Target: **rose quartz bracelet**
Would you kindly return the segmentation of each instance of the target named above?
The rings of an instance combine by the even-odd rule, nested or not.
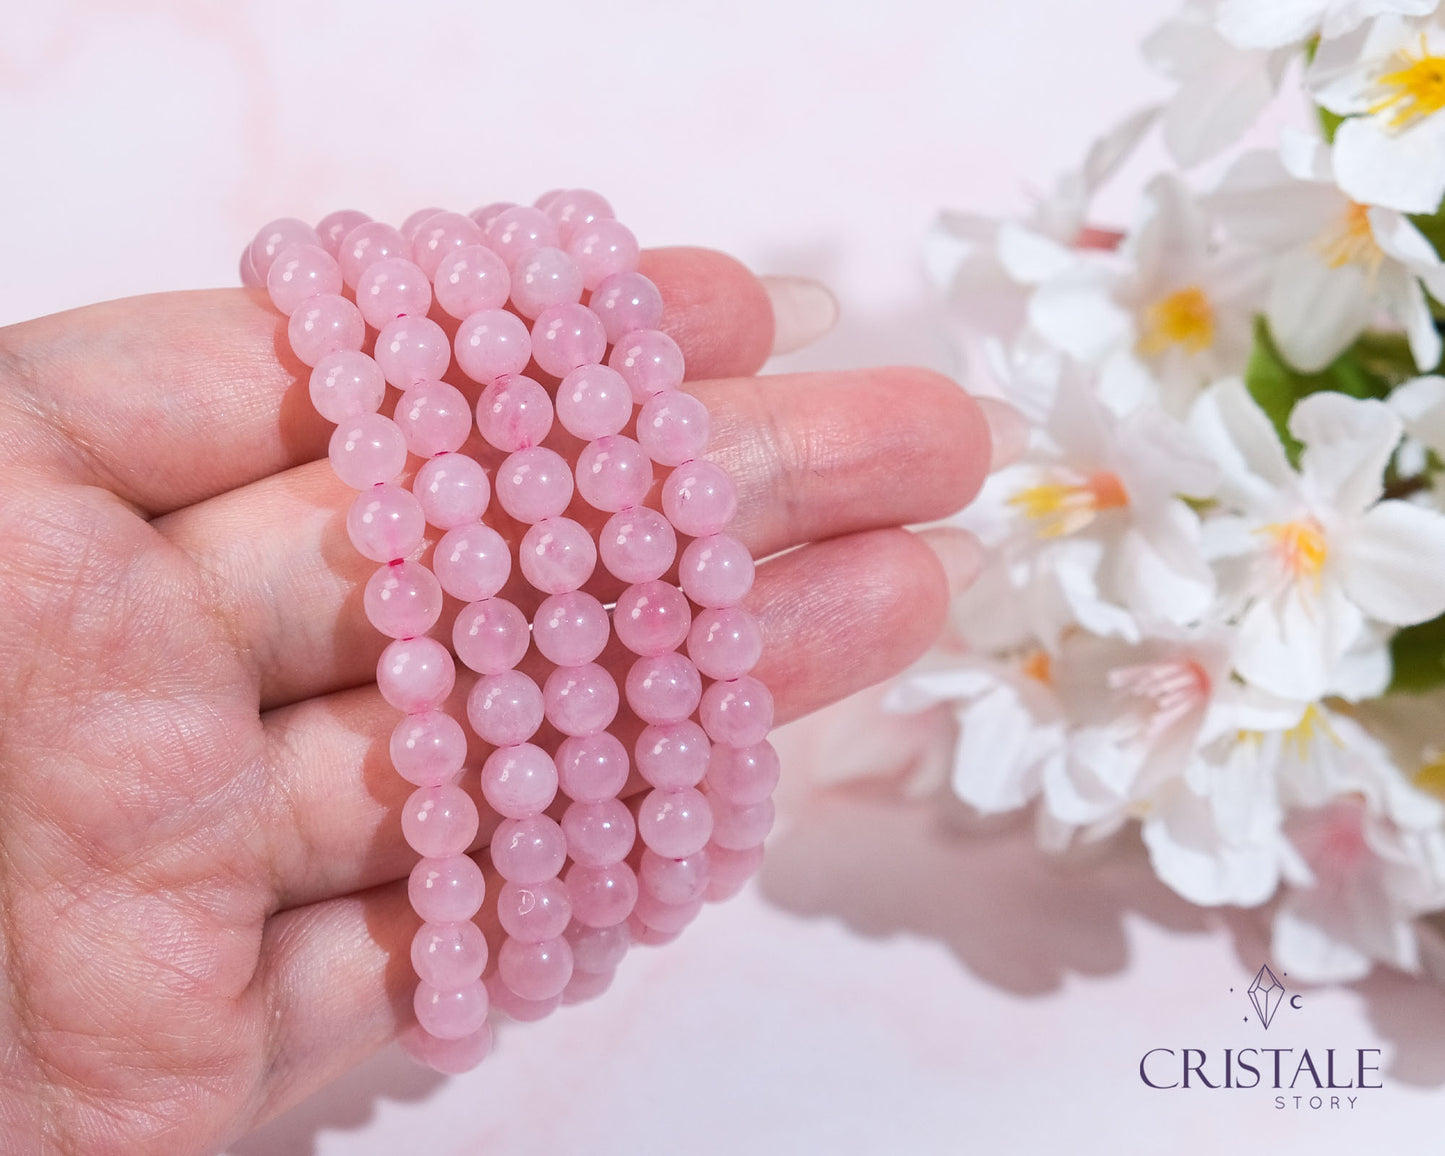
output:
[[[631,942],[668,942],[710,901],[732,896],[757,868],[772,820],[779,759],[766,738],[774,711],[768,689],[751,675],[763,642],[757,620],[738,604],[751,588],[755,565],[745,546],[725,531],[738,502],[728,473],[702,456],[710,433],[706,406],[683,391],[683,354],[658,326],[664,307],[657,287],[637,271],[638,243],[596,192],[548,192],[532,206],[493,204],[467,215],[425,208],[396,228],[345,209],[311,226],[289,217],[267,224],[241,256],[241,275],[287,315],[291,350],[311,369],[309,393],[318,412],[336,425],[328,453],[339,480],[358,491],[345,522],[356,550],[379,565],[364,588],[365,615],[390,642],[376,670],[380,694],[403,715],[389,742],[395,770],[416,788],[401,811],[402,834],[421,858],[409,877],[410,902],[423,922],[412,942],[417,1023],[401,1035],[409,1054],[443,1072],[467,1071],[490,1051],[492,1009],[524,1021],[603,992]],[[490,945],[476,921],[490,887],[469,851],[483,823],[474,787],[496,817],[488,845],[500,942]],[[478,771],[467,766],[469,737],[444,706],[457,683],[454,656],[477,676],[466,697],[466,721],[489,752]],[[447,645],[433,637],[447,594],[458,602]],[[665,469],[657,508],[647,505],[657,466]],[[390,419],[381,414],[389,384],[398,391]],[[626,793],[633,766],[648,789]],[[628,672],[621,689],[601,661]],[[408,456],[422,460],[407,488]]]

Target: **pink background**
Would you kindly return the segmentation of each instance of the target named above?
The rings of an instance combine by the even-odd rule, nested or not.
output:
[[[938,206],[1010,212],[1081,153],[1089,136],[1162,91],[1133,46],[1172,6],[1135,0],[882,4],[773,0],[564,2],[99,3],[2,1],[0,117],[7,154],[0,194],[0,324],[123,293],[234,283],[237,251],[262,220],[352,205],[393,221],[427,202],[459,208],[577,183],[603,189],[646,244],[695,243],[727,248],[761,272],[814,274],[836,289],[844,309],[839,331],[786,367],[819,368],[905,360],[947,367],[946,345],[918,271],[918,244]],[[963,830],[878,792],[822,790],[830,735],[870,706],[854,701],[785,735],[788,777],[762,881],[733,903],[710,910],[671,948],[635,951],[603,999],[500,1034],[497,1054],[475,1073],[450,1080],[413,1067],[393,1048],[229,1151],[235,1156],[398,1153],[769,1153],[1144,1152],[1293,1151],[1420,1150],[1438,1139],[1445,1077],[1445,989],[1392,973],[1346,989],[1303,992],[1303,1008],[1261,1032],[1242,995],[1266,953],[1256,916],[1192,910],[1152,880],[1137,848],[1103,851],[1087,872],[1041,859],[1023,826]],[[1138,1059],[1150,1047],[1381,1047],[1385,1084],[1352,1110],[1276,1110],[1264,1091],[1150,1091],[1138,1081]],[[1103,205],[1124,212],[1142,164]]]

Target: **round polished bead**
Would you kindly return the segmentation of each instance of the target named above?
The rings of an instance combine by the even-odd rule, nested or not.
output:
[[[681,351],[673,339],[659,330],[642,330],[628,334],[615,344],[607,363],[627,381],[635,402],[643,404],[654,395],[676,389],[684,379],[684,363]]]
[[[460,1075],[475,1069],[491,1052],[493,1044],[492,1026],[484,1022],[474,1033],[457,1039],[441,1039],[430,1034],[418,1024],[410,1025],[398,1037],[401,1047],[413,1060],[443,1074]]]
[[[765,740],[747,747],[734,747],[721,743],[713,745],[707,770],[707,784],[709,793],[732,804],[742,806],[760,803],[770,797],[780,778],[780,760],[773,745]]]
[[[433,216],[446,211],[436,206],[427,206],[416,210],[406,217],[399,228],[399,232],[409,244],[413,242],[418,231],[425,222]]]
[[[701,673],[711,679],[723,680],[734,679],[751,671],[761,656],[763,642],[761,630],[756,618],[750,611],[737,606],[702,610],[694,620],[687,639],[687,653]]]
[[[564,878],[572,904],[573,920],[593,929],[622,924],[631,912],[637,899],[638,885],[634,870],[624,861],[601,867],[585,867],[575,863],[569,867]]]
[[[480,775],[483,796],[494,811],[507,818],[523,818],[543,812],[552,802],[557,793],[558,777],[552,758],[545,750],[530,743],[498,747],[486,760]]]
[[[576,463],[576,486],[583,499],[596,509],[613,512],[641,504],[651,487],[653,478],[651,461],[638,443],[625,435],[618,434],[598,438],[583,448]]]
[[[408,879],[408,893],[412,908],[424,921],[447,922],[471,919],[481,908],[486,892],[484,873],[469,855],[459,854],[450,856],[422,858],[413,868]]]
[[[529,884],[506,882],[499,891],[497,905],[498,919],[504,931],[514,939],[526,943],[542,942],[562,935],[571,921],[571,902],[564,884],[554,877]]]
[[[690,901],[679,904],[665,902],[646,888],[641,888],[632,919],[645,925],[650,930],[671,936],[681,931],[695,919],[703,905],[703,896],[699,895]]]
[[[482,229],[484,234],[491,224],[503,211],[516,207],[516,203],[508,201],[496,201],[477,208],[467,214]]]
[[[710,435],[710,420],[706,405],[693,395],[674,389],[650,397],[643,405],[637,420],[637,439],[653,460],[666,466],[675,466],[699,457],[705,451]]]
[[[705,608],[721,608],[735,605],[743,599],[752,588],[755,570],[754,562],[747,548],[736,538],[725,532],[694,539],[684,550],[679,563],[679,580],[683,590],[692,601]]]
[[[429,458],[459,450],[469,435],[472,427],[471,405],[461,392],[447,383],[438,381],[421,381],[407,389],[397,403],[394,418],[406,438],[409,451],[420,457]]]
[[[255,270],[249,245],[242,250],[238,269],[242,285],[249,289],[265,289],[265,281]]]
[[[660,655],[640,657],[633,662],[626,678],[626,698],[635,714],[646,723],[657,725],[681,721],[689,717],[698,706],[702,693],[700,676],[690,660],[676,652]]]
[[[566,841],[560,826],[544,814],[515,819],[503,819],[492,838],[490,852],[494,868],[503,879],[523,885],[539,883],[558,875],[566,860]]]
[[[627,334],[637,330],[655,329],[662,322],[663,302],[659,291],[652,281],[639,272],[620,272],[609,275],[600,281],[589,300],[589,307],[601,318],[609,344],[615,344]]]
[[[414,934],[410,953],[414,970],[421,981],[443,991],[464,987],[479,979],[486,965],[488,950],[485,938],[477,925],[469,921],[427,922]]]
[[[379,330],[392,320],[405,315],[425,316],[431,304],[432,290],[425,273],[413,262],[401,257],[389,257],[371,264],[364,270],[356,287],[356,303],[368,325]]]
[[[527,1000],[544,1000],[561,995],[572,975],[573,963],[570,944],[561,935],[536,943],[528,943],[512,938],[504,942],[498,956],[498,972],[502,982],[516,994]]]
[[[632,415],[633,403],[629,387],[617,372],[605,366],[593,364],[580,367],[569,372],[559,383],[556,400],[557,418],[568,432],[585,441],[618,433],[625,428]]]
[[[389,383],[404,391],[423,381],[438,381],[444,374],[450,362],[451,350],[447,335],[438,324],[426,317],[399,317],[387,323],[377,335],[373,355]]]
[[[570,804],[562,816],[561,825],[567,839],[568,853],[574,862],[591,867],[600,867],[623,860],[632,849],[636,834],[636,823],[628,807],[616,798],[597,802]]]
[[[324,357],[335,352],[360,350],[365,337],[365,325],[360,313],[351,301],[337,294],[319,294],[303,301],[290,315],[287,326],[289,344],[294,355],[305,365],[316,366]]]
[[[384,650],[378,662],[376,677],[379,691],[387,703],[406,714],[435,710],[448,698],[455,685],[455,663],[446,647],[436,640],[426,636],[393,640]]]
[[[511,268],[522,255],[540,246],[556,247],[559,239],[556,225],[544,212],[530,206],[518,205],[501,210],[487,225],[484,232],[485,243]]]
[[[712,831],[713,819],[708,799],[699,791],[693,788],[654,789],[646,795],[639,806],[637,817],[638,833],[645,845],[664,858],[677,859],[694,855],[706,846]]]
[[[592,927],[573,918],[564,934],[573,948],[575,970],[579,972],[603,974],[610,974],[623,960],[630,945],[625,923],[620,922],[600,927]]]
[[[458,658],[470,669],[484,675],[499,674],[515,667],[525,654],[531,639],[527,619],[518,607],[504,599],[490,598],[462,607],[453,623],[452,642]]]
[[[511,300],[518,312],[529,319],[535,319],[546,309],[554,306],[578,303],[583,288],[581,274],[573,260],[563,251],[554,247],[542,246],[528,252],[518,259],[513,267],[511,281]]]
[[[610,633],[608,614],[600,601],[590,594],[575,590],[548,597],[534,614],[532,629],[537,648],[547,660],[562,666],[576,666],[594,661],[604,649]]]
[[[488,986],[492,1008],[497,1012],[517,1022],[536,1022],[555,1012],[562,1004],[561,994],[546,1000],[536,1001],[524,999],[516,994],[503,982],[498,974],[493,973],[484,981]]]
[[[390,737],[389,751],[393,767],[403,779],[419,787],[440,786],[453,780],[462,769],[467,753],[467,739],[459,722],[441,709],[430,709],[407,715],[396,724]]]
[[[466,792],[454,784],[445,784],[437,786],[420,787],[409,796],[402,809],[402,830],[408,845],[420,855],[431,857],[451,856],[463,853],[477,836],[479,829],[479,815],[476,805]]]
[[[465,602],[477,602],[491,598],[501,590],[510,575],[512,562],[508,543],[498,532],[480,522],[448,530],[437,543],[432,558],[433,571],[443,590],[448,594]]]
[[[594,735],[567,737],[559,744],[554,756],[561,789],[573,801],[596,802],[615,797],[623,790],[628,779],[629,763],[625,748],[619,739],[605,731]]]
[[[459,324],[454,345],[457,363],[469,378],[481,384],[489,384],[504,376],[519,374],[524,370],[532,356],[531,335],[525,322],[512,313],[497,308],[484,309],[469,315]]]
[[[251,266],[262,284],[266,284],[272,263],[283,250],[294,245],[308,245],[322,246],[322,239],[312,227],[297,218],[280,218],[270,222],[259,230],[248,249]]]
[[[531,329],[532,355],[538,366],[545,372],[559,378],[579,367],[601,361],[606,348],[606,336],[600,320],[585,306],[574,304],[550,305],[538,315]]]
[[[573,474],[565,458],[553,450],[538,445],[512,453],[497,470],[494,481],[497,500],[509,515],[521,522],[536,523],[561,514],[570,503],[573,492]]]
[[[706,899],[711,902],[719,902],[735,896],[756,872],[763,859],[763,847],[759,845],[738,852],[712,843],[708,848],[710,863],[710,875],[706,892]]]
[[[694,786],[701,781],[709,766],[710,742],[702,727],[688,718],[679,722],[644,728],[634,745],[636,764],[641,775],[651,786],[664,789],[674,789]]]
[[[442,606],[442,589],[431,571],[419,563],[409,561],[389,562],[375,571],[364,588],[363,605],[368,621],[381,633],[392,638],[406,638],[427,633],[439,618]]]
[[[553,404],[545,389],[533,379],[519,375],[510,375],[499,379],[486,387],[479,397],[476,409],[478,430],[486,441],[495,448],[509,453],[538,446],[550,430],[553,422]]]
[[[677,531],[697,538],[719,533],[734,516],[737,508],[737,493],[731,478],[722,468],[707,460],[696,460],[675,468],[664,483],[662,491],[662,505],[664,513]]]
[[[630,583],[642,583],[658,579],[670,568],[676,555],[677,539],[672,526],[662,514],[648,507],[637,506],[617,513],[606,522],[598,538],[598,549],[606,570],[619,580]]]
[[[334,257],[338,256],[342,242],[349,232],[359,225],[371,220],[367,214],[353,209],[342,209],[327,214],[317,223],[315,230],[323,248]]]
[[[421,466],[413,482],[412,492],[417,498],[428,523],[445,530],[478,521],[486,511],[490,500],[491,486],[484,469],[474,458],[458,453],[447,453],[430,459]]]
[[[317,362],[309,377],[309,394],[316,411],[327,420],[338,423],[363,413],[376,413],[385,397],[385,378],[372,358],[358,350],[346,349],[328,353]]]
[[[373,561],[384,562],[406,558],[421,545],[425,530],[425,519],[419,503],[410,491],[393,483],[380,483],[358,493],[348,511],[347,522],[348,536],[360,554]]]
[[[477,680],[468,696],[467,713],[474,732],[485,741],[499,747],[524,743],[535,734],[544,716],[542,692],[530,677],[515,670],[507,670],[499,673],[485,675]]]
[[[734,804],[712,792],[708,797],[713,813],[712,845],[730,850],[740,851],[761,845],[772,828],[775,817],[775,808],[771,797],[749,804]]]
[[[691,613],[687,599],[677,587],[665,581],[654,580],[629,585],[618,597],[613,614],[613,628],[619,640],[634,654],[648,656],[660,655],[677,649],[688,635]]]
[[[614,972],[600,973],[587,972],[576,968],[574,963],[573,974],[562,994],[562,1003],[566,1006],[573,1006],[599,997],[609,988],[615,976]]]
[[[436,268],[433,280],[433,289],[437,302],[447,314],[460,321],[475,313],[502,309],[510,294],[511,282],[506,266],[494,252],[479,244],[457,248],[441,258]]]
[[[640,257],[640,247],[633,233],[625,226],[614,219],[601,218],[593,221],[575,230],[565,247],[581,270],[584,286],[590,290],[595,289],[608,276],[623,272],[635,271]]]
[[[412,257],[428,278],[434,276],[444,258],[458,250],[482,244],[482,231],[469,217],[456,213],[443,211],[428,216],[412,236]]]
[[[548,190],[537,197],[533,203],[534,207],[545,212],[553,201],[568,191],[560,187],[556,187]]]
[[[485,1028],[490,1004],[488,993],[480,979],[460,988],[444,992],[423,981],[418,984],[413,1003],[419,1025],[429,1034],[441,1040],[455,1040],[472,1036]]]
[[[391,481],[400,474],[405,465],[407,451],[404,435],[392,420],[375,413],[361,413],[347,418],[338,424],[331,437],[328,450],[330,460],[337,476],[343,483],[357,490],[365,490],[377,484]]]
[[[680,935],[680,931],[665,932],[650,926],[637,917],[635,913],[628,918],[628,929],[633,943],[644,946],[664,946],[674,941]]]
[[[338,249],[337,258],[345,285],[354,290],[365,270],[374,263],[390,257],[410,258],[409,246],[398,230],[384,222],[368,221],[358,225],[345,235]]]
[[[685,858],[666,858],[647,848],[642,851],[638,869],[640,892],[645,892],[660,902],[676,905],[691,903],[703,897],[708,881],[710,864],[707,850],[703,849]]]
[[[595,734],[605,729],[615,719],[620,702],[620,696],[613,676],[600,666],[591,662],[581,665],[556,667],[546,679],[543,690],[547,721],[562,734],[572,736]]]
[[[585,528],[569,518],[553,517],[537,523],[528,529],[519,548],[518,557],[523,574],[533,587],[544,593],[557,594],[580,588],[592,574],[596,563],[596,546]]]
[[[712,683],[702,696],[699,711],[700,720],[712,740],[736,747],[747,747],[763,741],[772,727],[774,715],[773,697],[763,683],[748,674],[736,679]]]
[[[289,245],[277,253],[269,268],[266,281],[268,293],[273,304],[279,311],[288,316],[305,300],[319,294],[338,295],[342,288],[342,279],[337,261],[318,243]]]
[[[596,220],[614,218],[615,214],[606,199],[596,192],[584,189],[553,190],[538,201],[536,206],[544,210],[556,223],[561,244],[566,244],[579,228],[589,225]]]

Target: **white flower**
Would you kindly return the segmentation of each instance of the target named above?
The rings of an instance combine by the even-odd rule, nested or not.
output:
[[[1316,35],[1331,40],[1353,31],[1365,21],[1384,14],[1425,15],[1435,10],[1440,0],[1220,0],[1215,20],[1221,35],[1240,48],[1262,49],[1301,45]]]
[[[1390,407],[1403,421],[1407,434],[1425,447],[1445,457],[1445,377],[1430,375],[1403,383],[1392,392],[1387,400]]]
[[[1357,400],[1331,392],[1310,395],[1295,406],[1288,425],[1292,436],[1304,445],[1299,472],[1291,468],[1270,422],[1236,379],[1217,383],[1198,400],[1189,427],[1224,472],[1218,495],[1225,512],[1208,520],[1205,531],[1206,549],[1218,560],[1222,584],[1240,614],[1235,661],[1237,673],[1258,687],[1286,697],[1312,702],[1333,687],[1347,654],[1369,639],[1368,620],[1397,627],[1424,621],[1445,612],[1445,516],[1402,500],[1383,500],[1383,473],[1402,435],[1401,421],[1382,402]]]

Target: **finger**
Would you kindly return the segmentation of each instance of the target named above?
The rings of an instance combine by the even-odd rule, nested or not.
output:
[[[0,329],[0,409],[0,453],[20,454],[61,478],[106,487],[150,516],[188,505],[324,455],[332,426],[315,414],[308,397],[308,370],[289,353],[285,321],[258,292],[236,289],[162,294],[108,302]],[[758,280],[734,259],[709,250],[680,248],[648,252],[642,268],[660,284],[666,305],[662,327],[677,338],[694,377],[752,373],[767,355],[774,335],[768,298]]]
[[[763,658],[755,672],[772,690],[779,725],[899,672],[925,651],[941,629],[951,591],[973,581],[982,555],[968,536],[936,551],[925,538],[896,528],[839,537],[783,554],[761,565],[747,604],[758,614],[764,637]],[[398,816],[412,789],[390,766],[387,744],[399,716],[372,685],[284,707],[264,716],[276,794],[260,827],[271,841],[263,852],[272,866],[277,906],[285,908],[368,887],[408,873],[417,858],[402,839]],[[460,718],[466,686],[458,690],[449,709]],[[476,739],[469,767],[478,766],[485,749]],[[476,776],[467,775],[463,783],[476,795]],[[496,823],[484,821],[479,847]]]

